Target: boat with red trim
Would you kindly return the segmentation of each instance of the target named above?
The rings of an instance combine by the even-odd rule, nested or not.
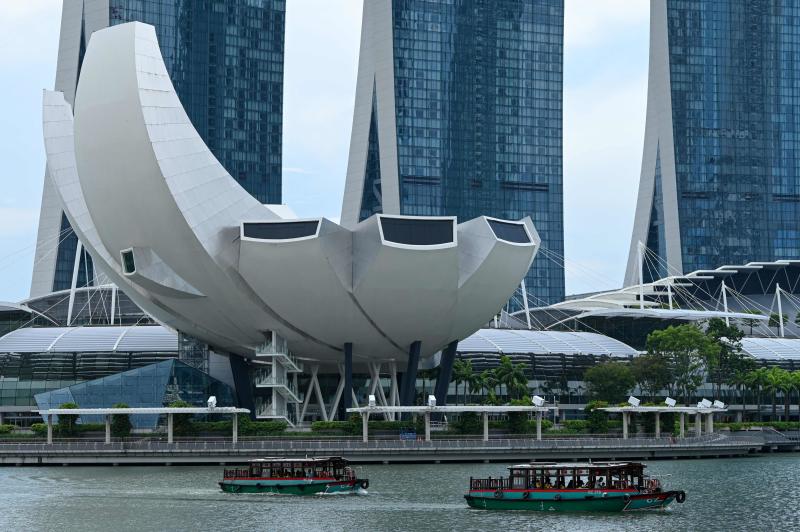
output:
[[[222,491],[232,493],[270,493],[292,495],[302,495],[344,493],[357,493],[370,487],[368,479],[359,479],[347,460],[340,457],[318,457],[314,458],[269,458],[250,460],[246,468],[225,468],[223,475],[223,479],[219,484]]]
[[[686,495],[684,491],[664,491],[659,479],[644,474],[645,464],[633,462],[570,463],[533,463],[509,466],[509,477],[470,478],[470,486],[465,498],[470,507],[491,510],[523,510],[579,512],[584,511],[613,512],[664,509],[674,501],[684,503]]]

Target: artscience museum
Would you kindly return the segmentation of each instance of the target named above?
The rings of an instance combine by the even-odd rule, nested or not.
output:
[[[425,217],[379,214],[348,227],[324,218],[297,219],[286,205],[263,205],[241,187],[212,154],[191,123],[171,82],[152,25],[128,23],[94,32],[85,53],[73,109],[60,92],[44,93],[44,138],[50,175],[71,225],[99,271],[156,321],[195,339],[227,357],[240,406],[252,407],[259,393],[257,380],[271,381],[269,405],[279,415],[301,398],[291,387],[293,374],[327,372],[340,376],[335,401],[350,405],[353,368],[379,376],[382,368],[397,368],[404,378],[392,373],[395,391],[377,394],[385,404],[413,402],[417,368],[434,357],[447,377],[459,342],[490,322],[519,285],[533,260],[541,241],[530,219],[509,220],[481,217],[459,223],[455,217]]]

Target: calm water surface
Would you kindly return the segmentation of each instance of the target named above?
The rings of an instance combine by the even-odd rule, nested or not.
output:
[[[222,467],[94,467],[0,468],[0,530],[116,531],[285,530],[341,530],[360,531],[389,530],[484,531],[545,530],[579,532],[589,530],[653,530],[657,531],[712,530],[800,530],[800,454],[720,460],[650,461],[648,471],[660,476],[667,487],[686,490],[688,501],[665,512],[621,515],[494,512],[469,509],[462,498],[469,476],[504,475],[504,464],[406,465],[359,466],[360,473],[370,478],[371,486],[368,495],[300,497],[222,494],[217,487]]]

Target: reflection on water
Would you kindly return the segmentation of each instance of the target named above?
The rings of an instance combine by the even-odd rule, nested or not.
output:
[[[660,531],[709,530],[800,530],[800,456],[794,454],[720,460],[650,461],[648,471],[661,477],[667,489],[685,489],[688,501],[665,512],[617,515],[492,512],[469,509],[462,498],[470,476],[504,475],[504,464],[381,465],[361,466],[359,474],[371,479],[368,496],[325,496],[305,497],[222,494],[217,486],[222,467],[96,467],[0,468],[0,530],[60,530],[64,531],[159,530],[431,530],[442,531],[525,530],[581,531],[588,530],[656,530]]]

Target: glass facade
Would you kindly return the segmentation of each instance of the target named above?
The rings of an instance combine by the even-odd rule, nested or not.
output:
[[[485,215],[514,220],[530,215],[542,239],[542,246],[557,256],[563,256],[562,117],[563,0],[393,0],[395,102],[401,214],[430,216],[455,215],[462,221]],[[527,287],[537,303],[546,304],[564,300],[564,267],[540,256],[525,279]],[[362,204],[362,219],[375,210],[375,205]],[[366,183],[374,183],[373,176],[367,175]],[[370,145],[368,155],[378,149]]]
[[[34,395],[109,376],[120,372],[145,366],[176,357],[174,353],[101,353],[97,352],[85,353],[67,353],[45,352],[41,353],[0,353],[0,406],[35,406]]]
[[[670,84],[682,259],[684,272],[730,264],[800,258],[800,4],[778,0],[747,0],[732,2],[717,0],[667,0],[667,17]]]
[[[158,363],[44,393],[37,394],[35,400],[39,409],[58,408],[62,403],[73,402],[82,408],[109,408],[118,403],[124,403],[133,408],[153,408],[164,407],[175,401],[181,400],[197,407],[205,407],[209,396],[216,396],[219,406],[236,406],[235,393],[231,387],[188,365],[176,360],[167,360]],[[159,415],[131,415],[132,427],[154,429],[158,422]],[[86,423],[103,423],[103,416],[81,416],[79,422]]]
[[[165,62],[176,90],[195,128],[217,158],[240,185],[262,203],[281,204],[281,190],[284,34],[286,1],[280,0],[110,0],[109,25],[138,21],[154,25]],[[69,235],[59,245],[53,290],[70,289],[77,239],[69,230]],[[87,271],[93,272],[87,254]]]

